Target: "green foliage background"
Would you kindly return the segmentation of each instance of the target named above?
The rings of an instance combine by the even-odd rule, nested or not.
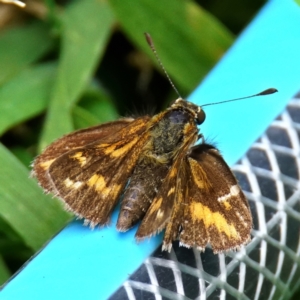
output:
[[[144,32],[151,33],[161,60],[181,94],[188,95],[223,55],[233,42],[235,37],[251,19],[265,1],[255,0],[240,1],[234,0],[215,1],[167,0],[163,1],[141,0],[130,1],[118,0],[89,0],[56,2],[52,0],[44,0],[38,3],[41,10],[29,6],[23,12],[16,8],[14,13],[19,16],[18,21],[5,27],[0,33],[0,167],[0,284],[4,283],[18,268],[71,220],[72,216],[63,211],[61,203],[50,195],[45,195],[30,175],[30,163],[43,148],[57,138],[75,129],[90,126],[126,115],[151,109],[152,113],[164,108],[175,96],[143,37]]]

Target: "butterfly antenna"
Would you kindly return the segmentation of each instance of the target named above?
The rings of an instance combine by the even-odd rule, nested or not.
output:
[[[278,90],[274,88],[269,88],[257,94],[256,94],[249,96],[227,100],[218,102],[210,103],[202,105],[200,106],[202,107],[206,106],[219,104],[224,103],[235,101],[251,98],[259,96],[269,95],[274,93],[278,92]]]
[[[146,40],[148,44],[153,52],[160,66],[164,72],[166,76],[172,87],[176,93],[180,98],[182,98],[171,79],[162,63],[158,55],[152,39],[150,34],[148,33],[144,33],[146,38]]]

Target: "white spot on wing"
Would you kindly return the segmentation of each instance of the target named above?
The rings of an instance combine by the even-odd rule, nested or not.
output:
[[[230,190],[230,194],[233,196],[237,196],[239,194],[240,190],[239,186],[238,185],[235,185],[231,186]]]
[[[75,182],[68,178],[64,180],[64,183],[67,188],[71,188],[78,189],[83,183],[81,181],[77,181]]]
[[[157,218],[159,218],[159,219],[163,217],[164,214],[163,210],[162,212],[160,208],[157,213]]]
[[[244,218],[237,210],[236,212],[236,216],[242,221],[243,225],[247,228],[248,227],[248,223],[244,221],[246,220]]]
[[[64,180],[64,182],[65,186],[69,188],[70,187],[74,184],[74,182],[68,178]]]
[[[78,181],[74,183],[73,186],[75,189],[78,189],[83,183],[80,181]]]
[[[230,191],[229,193],[222,196],[217,199],[219,202],[223,202],[231,198],[232,197],[237,196],[239,194],[240,190],[239,186],[238,185],[234,185],[230,187]]]

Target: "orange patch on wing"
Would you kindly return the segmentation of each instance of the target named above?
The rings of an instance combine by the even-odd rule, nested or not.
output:
[[[223,215],[218,212],[212,212],[209,207],[206,206],[200,203],[192,202],[190,205],[190,210],[193,221],[198,220],[202,220],[206,229],[207,229],[211,226],[213,226],[220,232],[221,232],[225,233],[227,237],[237,239],[239,239],[239,235],[234,226],[228,223],[226,219],[223,216]]]
[[[44,162],[42,162],[39,164],[41,168],[42,167],[44,170],[48,170],[51,165],[55,160],[56,159],[52,159]]]
[[[209,181],[205,172],[199,164],[198,162],[193,159],[189,159],[190,167],[191,165],[191,170],[193,175],[193,179],[197,186],[201,189],[207,189],[207,190],[211,188],[211,185]]]
[[[162,200],[163,200],[161,196],[160,198],[156,199],[155,200],[150,207],[150,210],[148,214],[152,214],[153,212],[158,211],[161,206]]]
[[[81,167],[85,165],[87,161],[86,162],[86,157],[84,156],[82,156],[82,152],[77,152],[72,156],[70,157],[73,158],[77,160],[78,160],[79,164],[80,162]]]
[[[227,201],[225,201],[221,203],[225,206],[226,211],[227,210],[230,210],[232,208],[231,204]]]
[[[172,166],[170,173],[169,174],[170,178],[174,178],[172,177],[177,176],[178,172],[178,169],[173,167]]]
[[[106,182],[104,177],[100,175],[95,174],[87,181],[87,185],[93,187],[97,191],[104,193],[104,194],[107,193],[107,189]]]
[[[101,175],[94,174],[87,182],[87,185],[91,187],[94,187],[95,190],[99,192],[105,197],[109,196],[113,197],[118,194],[120,190],[122,187],[122,185],[115,184],[111,186],[107,186],[107,183],[104,177]]]
[[[126,153],[137,143],[138,139],[138,137],[136,137],[130,142],[126,143],[121,147],[117,149],[116,149],[118,146],[118,144],[114,144],[104,149],[104,154],[109,155],[112,157],[118,157],[122,156]]]
[[[175,188],[173,187],[169,189],[171,190],[168,191],[167,197],[168,196],[175,193]]]

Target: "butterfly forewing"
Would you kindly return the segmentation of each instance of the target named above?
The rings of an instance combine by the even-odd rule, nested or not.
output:
[[[43,188],[48,192],[55,192],[55,190],[48,175],[48,170],[51,164],[59,157],[69,151],[78,148],[85,146],[96,141],[98,141],[104,138],[118,133],[121,129],[126,127],[130,125],[135,119],[129,118],[125,118],[117,121],[111,122],[80,130],[74,132],[64,136],[54,142],[45,149],[41,155],[37,157],[33,164],[33,168],[32,175],[37,177],[38,181]]]
[[[177,178],[177,183],[176,187],[175,200],[169,220],[166,224],[166,228],[163,241],[162,250],[166,250],[170,252],[172,246],[172,242],[178,239],[179,234],[181,227],[181,222],[183,218],[184,208],[184,199],[186,198],[187,190],[186,188],[187,184],[187,179],[186,175],[187,175],[186,169],[187,165],[185,159],[183,159]]]
[[[217,149],[210,145],[206,144],[202,144],[194,147],[187,161],[187,175],[186,196],[184,199],[184,211],[181,222],[182,230],[179,237],[180,243],[185,246],[190,247],[194,246],[204,251],[205,246],[210,243],[215,253],[232,249],[237,249],[242,245],[250,241],[250,232],[252,228],[252,219],[248,204],[234,176]]]
[[[127,124],[118,124],[119,130],[113,134],[104,136],[100,139],[83,147],[77,147],[56,158],[50,165],[47,170],[47,175],[53,191],[66,203],[68,208],[78,216],[84,218],[93,226],[106,224],[109,220],[109,216],[125,186],[130,176],[138,158],[141,150],[147,138],[147,129],[148,117],[140,118]],[[110,132],[113,132],[114,126],[112,122]],[[108,132],[110,128],[105,128]]]
[[[169,220],[173,209],[176,204],[176,200],[178,189],[178,172],[181,162],[179,158],[171,168],[162,184],[161,188],[151,204],[151,205],[142,221],[142,222],[136,234],[138,241],[156,234],[165,228],[166,224]]]

